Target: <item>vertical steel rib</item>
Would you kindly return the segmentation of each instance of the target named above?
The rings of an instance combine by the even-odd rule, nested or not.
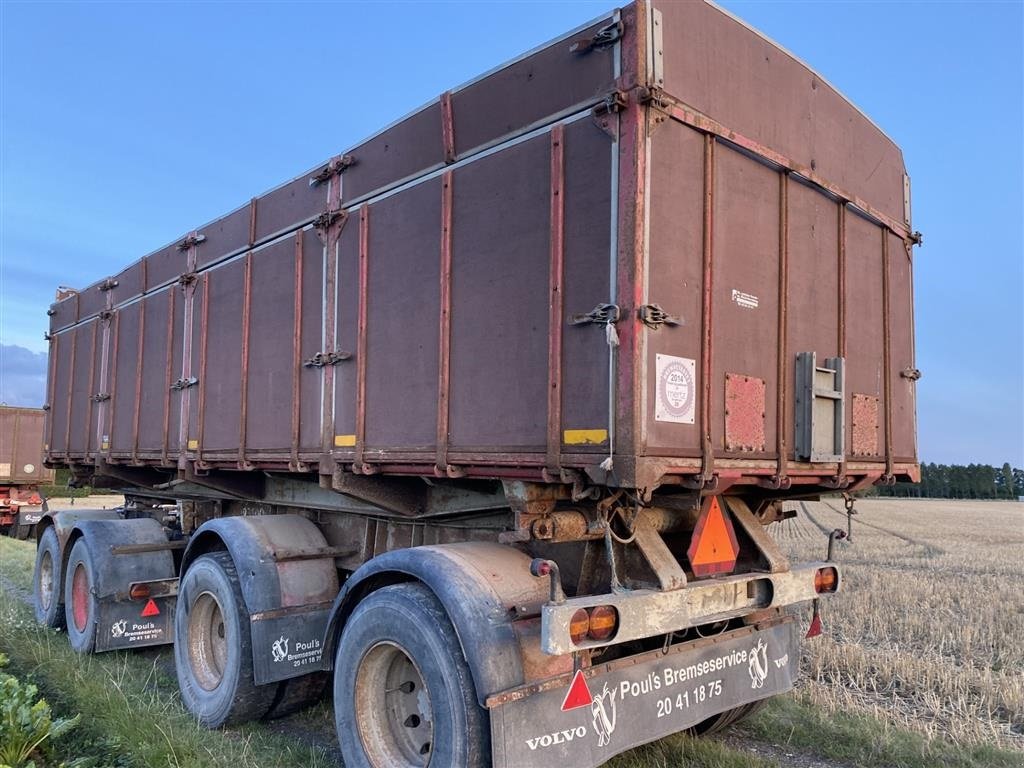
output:
[[[440,252],[441,257],[440,276],[439,344],[438,403],[435,472],[442,476],[446,475],[449,437],[450,338],[452,240],[451,235],[453,208],[453,173],[449,171],[442,175],[441,233]]]
[[[546,464],[548,471],[556,475],[560,471],[561,457],[561,420],[563,293],[564,233],[564,126],[558,125],[551,130],[550,144],[551,156],[550,181],[550,225],[549,322],[547,451]]]
[[[890,294],[891,290],[890,273],[889,232],[884,228],[880,228],[882,240],[883,297],[883,320],[884,392],[885,405],[884,414],[886,474],[886,482],[891,481],[894,474],[894,462],[892,432],[893,411],[892,394],[891,328],[890,313]]]
[[[118,391],[117,386],[118,378],[116,374],[112,377],[111,388],[109,434],[110,441],[108,447],[111,452],[114,448],[114,432],[116,423],[118,396]],[[117,369],[119,351],[120,319],[122,309],[114,312],[113,318],[112,343],[112,368]]]
[[[239,390],[240,410],[238,455],[237,462],[239,469],[250,468],[246,459],[247,435],[248,399],[248,377],[251,322],[252,264],[253,254],[250,252],[245,255],[243,281],[243,302],[241,326],[240,386]]]
[[[164,400],[163,423],[164,432],[162,454],[162,463],[166,465],[169,461],[169,429],[171,394],[170,384],[172,383],[173,367],[174,316],[176,291],[172,288],[167,293],[168,310],[166,334],[165,374],[163,392]],[[116,350],[116,336],[115,335],[114,349]],[[116,351],[115,352],[115,366],[116,364]]]
[[[291,416],[291,451],[290,470],[299,472],[300,424],[301,411],[302,337],[303,266],[303,244],[304,232],[300,229],[295,233],[294,256],[295,260],[294,281],[293,328],[292,381]]]
[[[354,462],[357,470],[362,469],[365,446],[366,414],[366,389],[368,289],[369,208],[365,202],[360,209],[359,232],[358,293],[357,343],[356,362],[357,377],[356,390],[356,441]]]
[[[787,420],[788,336],[789,226],[788,200],[789,196],[789,172],[783,169],[780,173],[779,201],[779,248],[778,297],[777,384],[776,432],[777,440],[777,473],[776,482],[783,488],[787,482],[787,468],[788,464],[786,434],[788,424]]]
[[[715,153],[716,137],[707,132],[704,137],[702,260],[703,264],[701,370],[702,392],[701,415],[702,453],[702,481],[706,486],[712,479],[714,464],[714,451],[711,432],[712,368],[713,250],[714,191],[715,179]]]
[[[87,459],[92,443],[92,428],[94,413],[97,403],[95,397],[99,392],[95,385],[95,368],[99,326],[103,320],[97,318],[93,323],[93,329],[90,348],[90,357],[88,378],[90,394],[86,419],[84,455]]]

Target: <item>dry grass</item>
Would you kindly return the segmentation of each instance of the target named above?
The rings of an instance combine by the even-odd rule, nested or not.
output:
[[[964,744],[989,744],[1024,752],[1024,503],[861,499],[858,503],[851,543],[838,546],[837,559],[845,566],[843,591],[825,605],[826,636],[805,643],[802,660],[804,698],[831,711],[863,713],[890,724]],[[841,499],[795,505],[799,516],[772,529],[776,538],[795,561],[824,557],[827,531],[847,524]]]

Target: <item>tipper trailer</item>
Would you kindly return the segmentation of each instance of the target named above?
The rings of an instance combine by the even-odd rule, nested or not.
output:
[[[54,472],[43,465],[43,442],[45,413],[42,409],[0,405],[0,533],[26,540],[41,517],[44,500],[40,493],[40,486],[54,482]]]
[[[840,587],[841,570],[831,559],[794,565],[773,542],[767,528],[788,514],[782,502],[917,478],[913,337],[909,182],[899,149],[872,122],[804,64],[711,3],[633,2],[449,92],[357,146],[51,307],[47,460],[83,481],[128,489],[124,510],[49,514],[40,527],[35,583],[38,620],[67,627],[72,646],[84,652],[172,642],[184,704],[207,726],[283,714],[330,691],[346,766],[595,766],[623,750],[681,730],[722,728],[793,685],[803,624],[792,606],[814,602],[810,635],[818,631],[818,600]]]

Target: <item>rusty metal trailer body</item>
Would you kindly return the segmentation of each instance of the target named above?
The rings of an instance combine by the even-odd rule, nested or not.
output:
[[[15,407],[0,405],[0,532],[24,538],[40,517],[39,510],[28,508],[40,506],[43,500],[39,494],[39,486],[54,482],[54,471],[45,467],[43,459],[43,442],[45,413],[42,409]]]
[[[818,601],[840,587],[830,539],[826,562],[791,565],[765,530],[790,514],[782,501],[916,477],[912,273],[909,183],[900,151],[882,131],[804,64],[712,4],[637,1],[451,91],[342,154],[52,306],[46,460],[90,481],[128,488],[128,507],[111,515],[48,516],[39,532],[36,615],[45,623],[67,622],[72,646],[87,651],[173,641],[183,699],[200,720],[211,725],[279,714],[321,694],[331,672],[339,735],[347,765],[596,765],[619,751],[681,729],[722,727],[793,684],[798,656],[796,622],[783,608],[811,600],[818,632]]]

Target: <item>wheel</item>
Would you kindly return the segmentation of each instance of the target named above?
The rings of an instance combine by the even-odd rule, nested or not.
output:
[[[337,651],[334,685],[335,719],[343,760],[347,768],[413,768],[428,765],[473,768],[490,764],[489,726],[485,711],[478,705],[474,685],[457,636],[445,611],[434,595],[421,584],[407,583],[384,587],[363,600],[346,624]]]
[[[179,686],[184,703],[202,725],[213,728],[263,717],[272,704],[277,686],[256,686],[253,677],[253,662],[249,617],[242,595],[236,570],[229,552],[213,552],[201,556],[192,563],[180,581],[175,621],[174,657]]]
[[[64,576],[64,606],[69,642],[73,650],[80,653],[92,653],[95,644],[99,605],[93,589],[95,582],[92,556],[85,538],[77,538],[71,550]]]
[[[734,725],[748,718],[760,710],[767,703],[768,699],[762,699],[726,711],[713,716],[686,730],[690,735],[695,736],[709,735],[723,730],[727,727]]]
[[[36,621],[44,626],[59,628],[64,627],[65,617],[63,600],[60,547],[55,530],[51,525],[43,533],[38,545],[33,577],[34,609]]]

